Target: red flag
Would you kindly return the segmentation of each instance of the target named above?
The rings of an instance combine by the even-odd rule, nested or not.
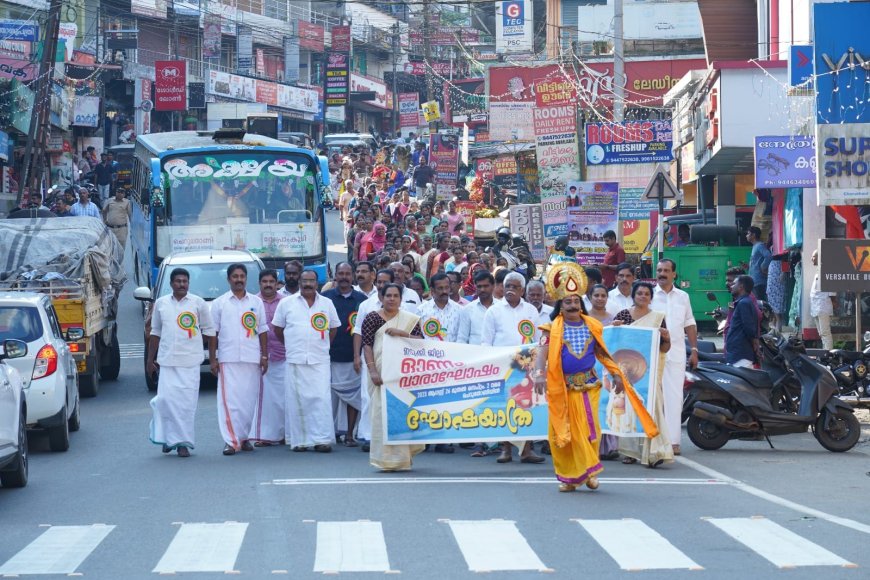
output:
[[[860,214],[857,206],[830,206],[835,213],[838,220],[846,224],[846,239],[865,239],[866,235],[864,229]]]

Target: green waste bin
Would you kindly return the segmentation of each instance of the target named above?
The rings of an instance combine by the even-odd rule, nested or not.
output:
[[[716,306],[706,298],[707,292],[714,292],[720,304],[724,306],[731,301],[731,294],[726,288],[726,271],[733,266],[741,266],[748,270],[748,264],[751,251],[751,246],[713,246],[690,245],[681,247],[665,248],[664,257],[676,261],[678,277],[675,283],[677,287],[688,293],[696,322],[712,321],[712,318],[704,313],[710,311]]]

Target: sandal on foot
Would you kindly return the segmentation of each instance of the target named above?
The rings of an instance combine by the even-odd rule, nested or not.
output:
[[[630,457],[625,457],[621,460],[623,464],[634,464],[638,462],[638,460],[634,458]]]
[[[599,481],[597,477],[594,476],[589,478],[586,482],[586,484],[587,488],[591,490],[595,490],[599,488]]]
[[[570,484],[564,483],[559,485],[559,492],[572,492],[576,490],[577,486],[578,485],[572,484]]]

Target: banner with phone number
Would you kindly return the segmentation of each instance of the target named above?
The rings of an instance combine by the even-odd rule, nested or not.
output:
[[[534,368],[534,344],[512,347],[494,347],[388,337],[384,338],[382,403],[386,411],[384,440],[386,444],[492,442],[502,441],[541,440],[547,438],[548,410],[545,395],[535,395],[531,373]]]

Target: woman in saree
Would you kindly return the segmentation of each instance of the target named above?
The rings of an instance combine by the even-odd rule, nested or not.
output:
[[[363,355],[369,372],[368,391],[371,403],[371,424],[370,463],[383,471],[403,471],[411,469],[413,456],[423,451],[425,445],[384,445],[384,432],[385,410],[382,403],[381,392],[383,381],[381,376],[382,366],[383,344],[385,336],[423,338],[418,317],[400,309],[402,290],[398,284],[388,284],[378,291],[383,308],[367,315],[362,324]]]
[[[650,379],[650,394],[654,401],[653,419],[657,425],[665,425],[662,386],[662,376],[665,365],[665,357],[671,346],[664,313],[652,310],[650,306],[654,290],[651,283],[640,281],[633,283],[632,292],[633,306],[617,313],[612,324],[616,326],[623,325],[659,329],[660,335],[660,346],[657,376]],[[666,462],[673,462],[674,458],[672,447],[667,437],[666,431],[662,430],[657,436],[651,439],[643,437],[619,437],[618,451],[624,456],[623,463],[635,463],[639,461],[650,467],[657,467]]]

